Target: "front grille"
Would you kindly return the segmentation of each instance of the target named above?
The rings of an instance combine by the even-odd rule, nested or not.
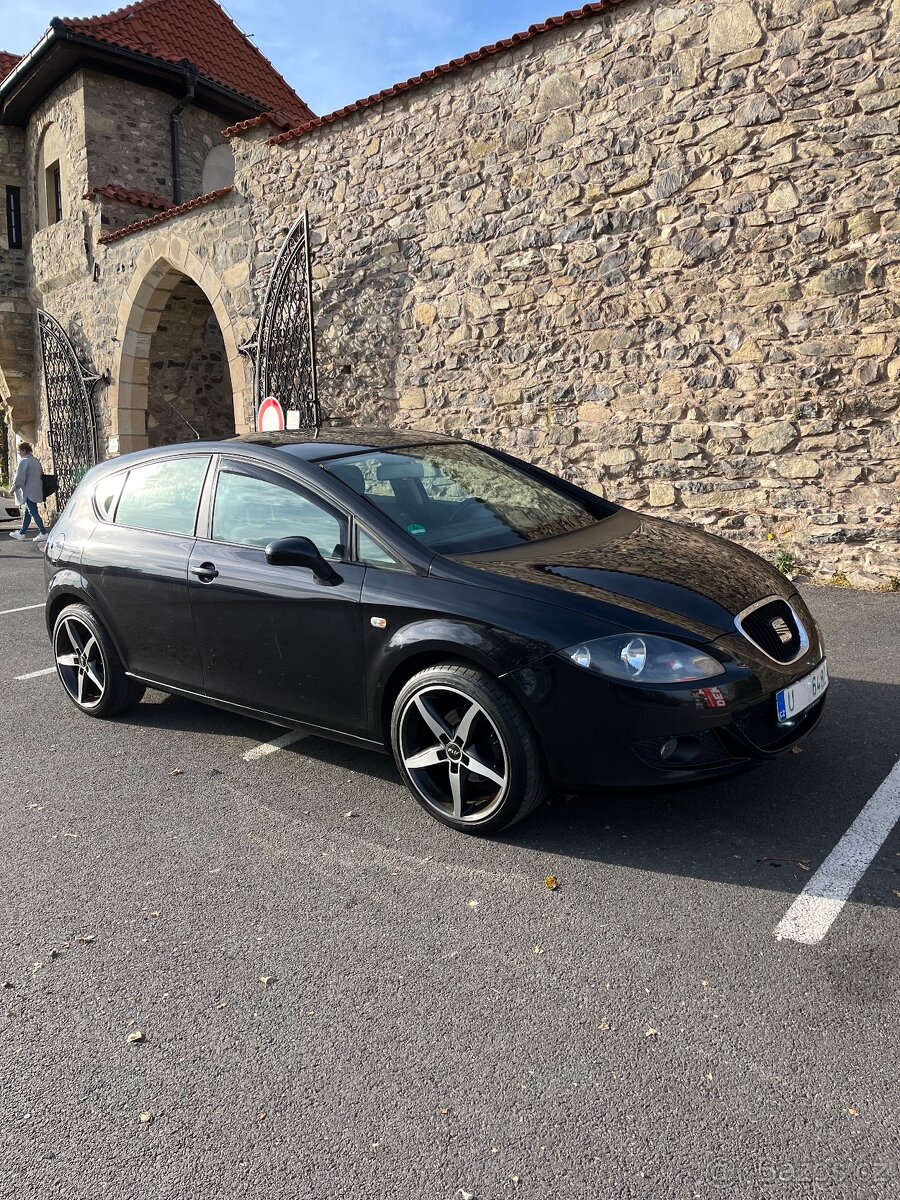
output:
[[[742,611],[735,620],[736,626],[743,636],[773,660],[782,663],[790,663],[802,656],[809,646],[808,634],[794,610],[786,600],[770,597]]]

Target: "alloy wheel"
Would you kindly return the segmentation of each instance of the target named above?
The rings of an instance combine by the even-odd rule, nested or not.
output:
[[[100,646],[94,633],[87,624],[76,617],[70,615],[58,625],[54,640],[54,651],[58,673],[66,690],[79,707],[88,710],[96,708],[102,701],[106,693],[106,669]]]
[[[423,687],[410,697],[402,711],[399,724],[399,745],[402,762],[415,789],[427,805],[456,822],[479,824],[500,807],[508,793],[510,776],[509,756],[497,726],[483,706],[461,691],[445,685]]]

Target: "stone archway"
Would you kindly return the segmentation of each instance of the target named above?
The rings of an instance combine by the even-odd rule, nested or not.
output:
[[[168,349],[159,342],[178,322],[178,311],[182,306],[195,307],[208,301],[208,312],[215,322],[199,323],[216,346],[212,357],[221,356],[224,377],[230,389],[231,417],[226,428],[237,433],[248,432],[252,401],[252,390],[247,361],[240,354],[233,322],[223,302],[221,284],[214,271],[194,254],[183,240],[170,235],[142,250],[132,279],[122,299],[118,314],[119,365],[111,390],[109,454],[114,455],[142,449],[161,440],[190,440],[194,435],[189,414],[181,414],[171,392],[171,378],[165,404],[181,417],[171,428],[181,431],[170,439],[160,435],[160,410],[150,413],[151,367],[154,357]],[[220,427],[208,431],[200,429],[201,436],[221,436]],[[196,346],[197,358],[210,358],[200,345]],[[163,319],[167,309],[177,318],[167,324]],[[157,434],[148,431],[148,416]]]

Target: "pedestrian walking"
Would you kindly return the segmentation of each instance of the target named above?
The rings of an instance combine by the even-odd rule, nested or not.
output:
[[[43,467],[33,454],[31,445],[23,441],[18,446],[19,464],[12,486],[12,492],[4,492],[5,495],[14,495],[24,507],[21,529],[11,533],[9,537],[23,541],[33,519],[39,533],[32,540],[43,544],[47,537],[47,532],[39,512],[38,506],[43,500]]]

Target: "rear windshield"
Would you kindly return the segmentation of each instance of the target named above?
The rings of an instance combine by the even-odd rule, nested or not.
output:
[[[451,443],[364,452],[323,462],[324,468],[356,491],[399,526],[437,552],[462,555],[519,545],[576,531],[596,523],[613,511],[601,501],[584,501],[473,445]]]

